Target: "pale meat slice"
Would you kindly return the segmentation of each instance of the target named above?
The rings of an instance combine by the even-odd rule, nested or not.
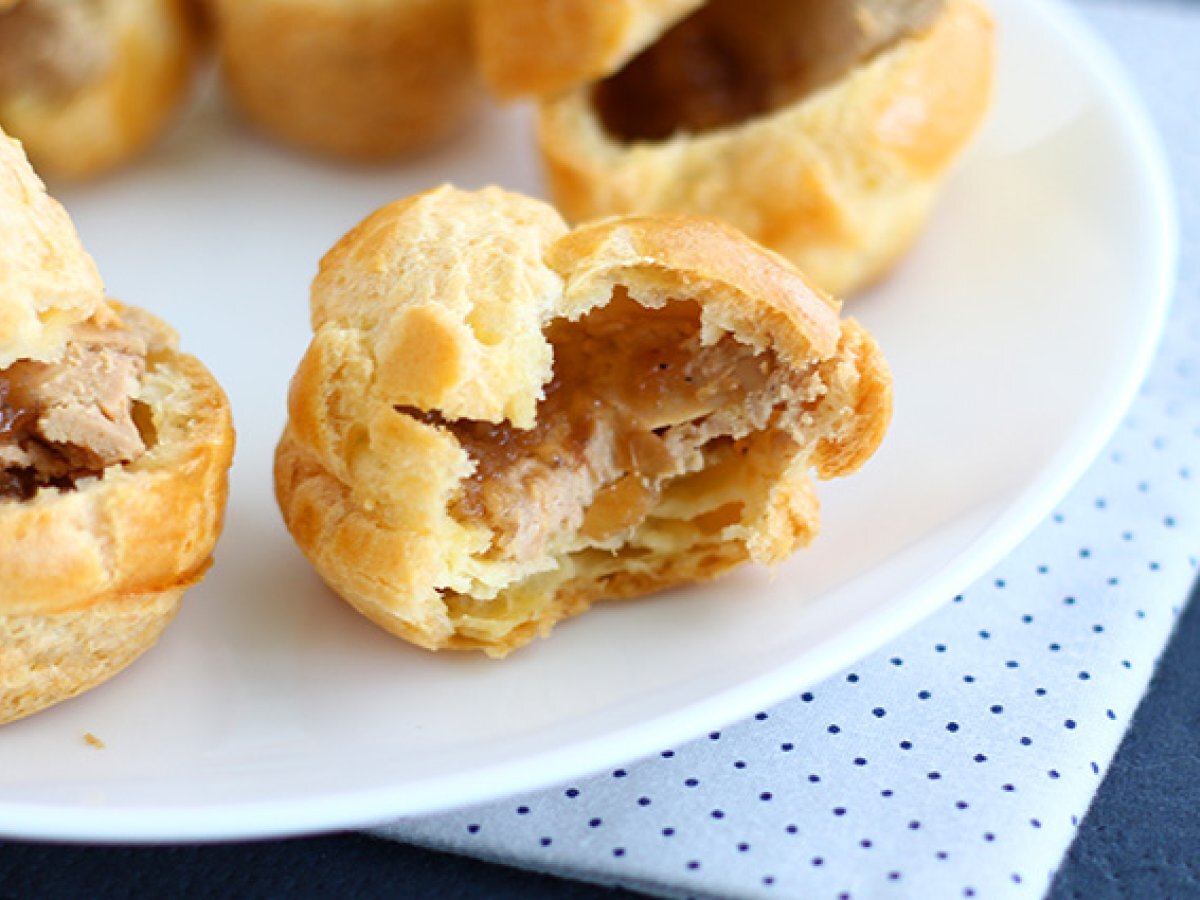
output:
[[[808,374],[778,365],[772,351],[759,352],[727,335],[708,345],[702,344],[696,303],[675,301],[651,311],[620,295],[612,303],[577,322],[557,322],[547,331],[555,351],[555,376],[538,408],[537,424],[531,430],[471,421],[439,422],[452,431],[477,465],[455,508],[460,519],[485,521],[494,536],[489,558],[525,562],[564,551],[571,542],[603,543],[621,536],[644,519],[669,481],[706,467],[705,451],[763,430],[776,415],[798,417],[814,398]]]
[[[110,466],[132,462],[146,451],[145,443],[133,417],[133,402],[145,370],[145,346],[137,336],[122,330],[77,326],[59,361],[50,363],[21,360],[0,373],[0,465],[5,475],[0,481],[0,496],[27,496],[38,487],[52,484],[63,488],[79,478],[98,474]]]

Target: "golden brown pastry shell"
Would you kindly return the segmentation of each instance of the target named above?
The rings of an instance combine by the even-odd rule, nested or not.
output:
[[[701,6],[705,0],[515,0],[474,0],[475,39],[481,72],[490,89],[501,97],[532,96],[547,97],[611,74],[675,22]]]
[[[226,80],[235,100],[250,120],[284,141],[320,155],[367,162],[384,161],[435,143],[462,124],[477,95],[467,0],[349,0],[210,0]]]
[[[541,105],[538,135],[555,202],[571,222],[635,212],[681,212],[721,218],[790,259],[816,283],[835,295],[847,295],[882,276],[914,241],[927,219],[947,169],[977,129],[990,102],[993,71],[993,23],[988,11],[975,0],[951,0],[928,32],[904,40],[834,84],[778,111],[723,129],[656,142],[622,142],[607,132],[596,114],[587,84]]]
[[[291,384],[288,423],[276,452],[276,494],[290,533],[325,581],[349,603],[387,630],[427,649],[477,647],[501,656],[600,599],[616,599],[715,576],[749,559],[774,564],[811,540],[818,528],[818,509],[810,478],[844,475],[859,467],[881,442],[891,411],[891,379],[875,341],[854,321],[838,322],[837,306],[781,259],[720,223],[668,216],[629,217],[588,224],[572,232],[547,205],[492,188],[472,194],[442,188],[382,208],[351,232],[325,257],[313,288],[313,340]],[[442,589],[462,590],[481,546],[479,530],[452,518],[447,506],[471,468],[468,457],[451,432],[397,412],[396,406],[439,411],[440,415],[530,427],[552,360],[542,329],[551,318],[576,318],[609,301],[617,284],[650,301],[682,297],[698,299],[711,325],[796,362],[822,359],[833,391],[846,400],[841,428],[783,467],[743,534],[647,559],[585,561],[572,566],[536,603],[448,600]]]
[[[6,638],[0,643],[0,724],[16,720],[83,693],[115,676],[153,645],[177,612],[188,583],[174,588],[140,594],[108,597],[83,609],[52,615],[0,615],[0,626]]]
[[[148,314],[135,310],[123,310],[123,320],[151,339],[147,382],[153,386],[140,400],[151,412],[157,437],[149,452],[131,464],[107,469],[103,478],[82,480],[76,490],[65,492],[45,488],[30,500],[0,500],[0,614],[56,614],[86,607],[107,598],[168,589],[193,581],[206,566],[222,524],[227,470],[232,459],[233,435],[229,404],[215,379],[195,357],[177,351],[173,332]]]
[[[147,454],[128,466],[109,468],[102,479],[86,479],[69,493],[45,488],[30,500],[0,500],[0,700],[0,723],[71,697],[110,677],[151,646],[175,613],[183,593],[203,576],[222,526],[234,440],[229,405],[217,382],[196,358],[177,352],[173,333],[154,318],[134,310],[122,310],[123,319],[151,341],[147,383],[153,386],[140,398],[152,412],[157,441]]]
[[[62,207],[48,196],[16,143],[0,135],[0,370],[23,358],[53,362],[77,325],[127,329],[139,336],[147,349],[146,370],[134,401],[148,451],[130,464],[106,469],[102,478],[79,478],[73,491],[43,488],[30,499],[0,498],[0,723],[22,716],[76,694],[108,678],[149,647],[174,614],[184,591],[205,572],[221,527],[234,441],[229,404],[217,382],[198,360],[178,351],[175,332],[150,314],[104,300],[102,283]]]
[[[64,97],[31,91],[0,98],[0,127],[22,142],[37,171],[50,178],[83,179],[96,176],[135,157],[160,135],[186,96],[203,45],[192,0],[105,0],[101,7],[104,15],[103,38],[114,45],[113,63],[100,78]]]

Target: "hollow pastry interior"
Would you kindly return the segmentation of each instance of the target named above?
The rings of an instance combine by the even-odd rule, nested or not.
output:
[[[0,371],[0,499],[29,499],[41,488],[72,490],[81,479],[101,477],[108,467],[132,463],[144,455],[153,441],[153,427],[148,410],[137,400],[146,372],[147,341],[135,331],[120,327],[87,323],[74,326],[59,359],[49,362],[23,359]]]
[[[618,286],[611,302],[574,321],[555,320],[546,331],[554,353],[554,370],[531,429],[471,421],[448,421],[412,409],[400,411],[441,425],[453,433],[476,465],[450,510],[463,525],[487,529],[487,547],[473,558],[473,584],[441,592],[461,645],[494,644],[513,623],[535,623],[546,615],[540,608],[563,602],[575,582],[591,599],[632,594],[679,581],[713,577],[747,559],[753,533],[760,529],[771,491],[800,455],[806,471],[809,451],[837,430],[839,417],[853,417],[852,401],[834,396],[822,365],[785,363],[773,349],[755,347],[703,325],[699,303],[674,299],[651,308],[634,301]]]
[[[18,0],[8,8],[0,7],[0,95],[13,95],[26,92],[53,96],[68,95],[100,75],[111,64],[114,47],[105,37],[105,28],[101,20],[100,0]]]
[[[946,0],[711,0],[614,74],[596,84],[591,98],[599,118],[610,135],[624,142],[664,140],[678,133],[698,133],[733,126],[792,105],[908,37],[929,27],[939,15]]]

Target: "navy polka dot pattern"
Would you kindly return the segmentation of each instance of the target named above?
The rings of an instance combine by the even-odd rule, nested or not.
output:
[[[1194,109],[1200,78],[1193,54],[1200,42],[1200,7],[1092,1],[1082,5],[1130,65],[1167,136],[1181,191],[1185,225],[1181,287],[1160,360],[1125,423],[1095,466],[1048,520],[993,572],[887,648],[786,703],[642,761],[551,790],[462,812],[410,820],[386,830],[389,836],[579,878],[625,885],[658,894],[736,897],[1041,897],[1117,747],[1196,574],[1200,543],[1200,123]]]

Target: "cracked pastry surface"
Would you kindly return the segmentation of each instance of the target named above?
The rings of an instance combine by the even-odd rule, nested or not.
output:
[[[153,316],[106,299],[100,279],[61,207],[47,196],[16,143],[0,134],[0,723],[19,718],[80,693],[109,678],[149,648],[173,616],[186,589],[198,581],[208,565],[221,526],[233,440],[229,406],[218,384],[198,360],[178,351],[176,334]]]
[[[478,648],[502,656],[599,600],[635,596],[677,584],[713,578],[746,561],[775,564],[814,538],[819,520],[812,479],[842,476],[859,468],[878,446],[890,418],[892,382],[873,339],[784,261],[716,222],[678,217],[632,217],[598,222],[570,231],[550,206],[492,188],[473,193],[441,188],[384,207],[355,228],[326,255],[312,289],[313,340],[292,382],[287,425],[276,453],[276,491],[287,526],[318,572],[343,598],[386,629],[425,648]]]
[[[721,218],[790,259],[823,288],[839,296],[859,290],[889,270],[915,240],[927,219],[946,173],[977,129],[990,102],[994,52],[992,18],[977,0],[713,0],[685,3],[627,0],[608,6],[605,28],[597,23],[598,7],[585,0],[476,0],[481,66],[493,89],[504,95],[530,94],[539,100],[538,138],[556,203],[570,221],[634,213],[678,212]],[[557,67],[522,49],[530,43],[555,43],[564,65]]]
[[[252,122],[279,139],[314,153],[335,158],[369,162],[391,159],[433,144],[460,126],[475,103],[478,91],[470,39],[469,0],[210,0],[224,74],[235,100]]]
[[[113,167],[139,153],[159,134],[186,93],[200,48],[199,27],[189,0],[12,0],[0,5],[0,126],[23,142],[38,170],[55,177],[86,178]]]

